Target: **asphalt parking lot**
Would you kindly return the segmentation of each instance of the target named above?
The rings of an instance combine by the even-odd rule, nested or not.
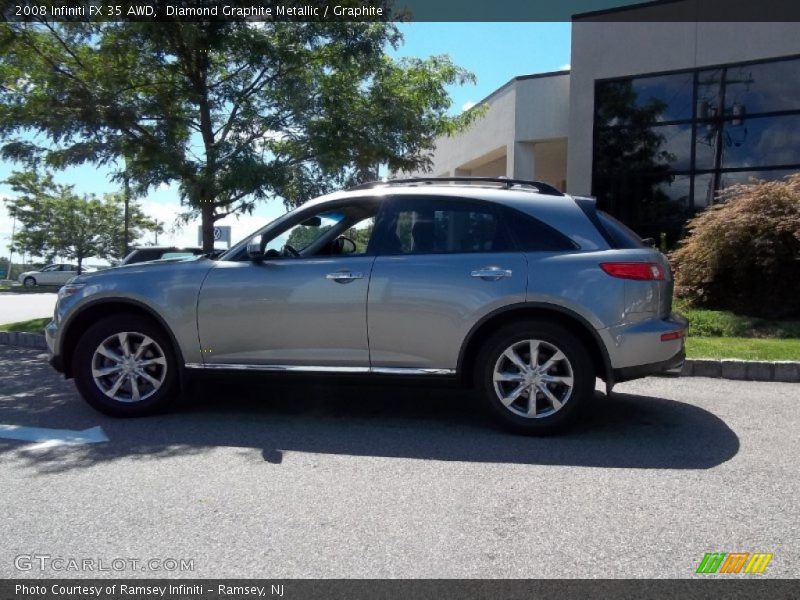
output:
[[[78,431],[100,426],[108,442],[50,447],[0,438],[0,577],[40,576],[327,577],[524,577],[692,577],[705,552],[770,552],[775,555],[762,577],[800,576],[800,385],[691,378],[646,380],[619,385],[611,399],[599,394],[587,414],[568,434],[550,438],[523,438],[495,429],[469,394],[450,388],[389,385],[358,385],[317,379],[305,382],[260,381],[244,386],[231,381],[195,385],[184,404],[173,414],[138,420],[114,420],[95,413],[79,399],[72,385],[52,371],[37,351],[0,346],[0,424]],[[119,557],[193,559],[194,571],[165,573],[140,570],[100,573],[18,570],[14,558],[38,553],[55,557],[112,560]]]

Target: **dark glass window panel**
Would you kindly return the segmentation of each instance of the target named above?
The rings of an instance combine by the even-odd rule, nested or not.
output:
[[[694,177],[694,187],[693,206],[696,211],[702,210],[713,204],[715,198],[714,183],[714,178],[713,174],[701,174]]]
[[[715,158],[718,144],[722,134],[722,122],[719,121],[715,122],[697,123],[695,147],[695,169],[702,170],[713,169],[715,164]]]
[[[749,117],[737,122],[730,121],[698,124],[696,160],[695,169],[702,170],[720,168],[742,168],[800,164],[800,115],[786,115],[773,117]],[[721,152],[718,166],[716,160],[717,144],[721,144]]]
[[[680,125],[669,125],[653,127],[649,130],[661,140],[656,158],[657,164],[667,166],[672,170],[689,170],[691,166],[691,143],[692,127],[690,123]]]
[[[597,181],[594,192],[597,196],[599,208],[613,215],[627,225],[643,238],[651,237],[659,241],[662,232],[666,234],[668,245],[674,245],[681,236],[685,222],[693,212],[689,205],[688,186],[688,176],[667,176],[649,177],[621,173],[617,176],[601,178]]]
[[[689,207],[691,203],[690,201],[691,193],[691,177],[688,175],[672,175],[669,179],[653,184],[654,196],[662,201],[673,202],[685,207]]]
[[[732,111],[751,115],[757,113],[779,111],[800,110],[800,59],[729,67],[700,71],[698,79],[698,118],[720,116],[721,87],[724,80],[725,88],[725,106],[723,110],[724,116],[731,116]]]
[[[800,114],[776,117],[746,118],[738,125],[726,121],[723,131],[722,168],[752,167],[791,164],[800,164]]]
[[[595,141],[593,167],[597,175],[612,175],[618,172],[637,172],[644,173],[687,170],[691,169],[691,124],[681,124],[679,125],[645,126],[638,128],[627,128],[600,130],[595,133]]]
[[[705,209],[717,200],[718,192],[735,185],[751,183],[753,179],[767,181],[781,180],[788,175],[800,172],[800,169],[769,169],[765,170],[726,172],[721,172],[717,181],[715,181],[714,173],[706,173],[695,176],[694,193],[694,207],[698,210]]]
[[[751,183],[753,179],[767,181],[773,181],[780,180],[788,175],[796,173],[800,171],[800,169],[777,169],[775,170],[747,171],[731,172],[723,172],[720,176],[720,188],[723,189],[734,185]]]
[[[692,119],[693,85],[693,75],[689,73],[637,78],[597,83],[596,94],[596,121],[599,126],[636,126],[640,124],[649,124],[666,121],[687,120]]]

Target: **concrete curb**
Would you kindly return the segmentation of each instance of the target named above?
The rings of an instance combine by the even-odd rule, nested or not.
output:
[[[38,349],[47,349],[45,337],[43,334],[19,332],[0,331],[0,345],[7,345]]]
[[[730,359],[717,360],[713,359],[686,359],[680,376],[687,377],[704,377],[737,380],[780,382],[800,382],[800,361],[750,361]],[[38,349],[47,349],[44,335],[32,333],[0,331],[0,345],[7,345]]]
[[[691,376],[700,377],[721,378],[735,380],[783,382],[800,382],[800,362],[794,361],[751,361],[731,359],[687,359],[680,374],[684,377]]]

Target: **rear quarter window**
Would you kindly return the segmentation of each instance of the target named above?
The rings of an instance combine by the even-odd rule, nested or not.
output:
[[[516,246],[520,251],[539,252],[570,251],[578,247],[574,242],[554,228],[535,218],[520,211],[512,209],[504,213],[504,219],[514,239]]]
[[[646,248],[649,246],[643,242],[639,235],[614,217],[600,210],[596,210],[598,219],[613,243],[614,247],[622,249]]]

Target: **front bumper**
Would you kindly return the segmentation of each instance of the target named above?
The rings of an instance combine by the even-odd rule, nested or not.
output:
[[[49,363],[54,369],[60,373],[64,373],[65,369],[62,357],[56,352],[56,343],[55,338],[58,327],[54,319],[45,326],[44,333],[49,355]]]

